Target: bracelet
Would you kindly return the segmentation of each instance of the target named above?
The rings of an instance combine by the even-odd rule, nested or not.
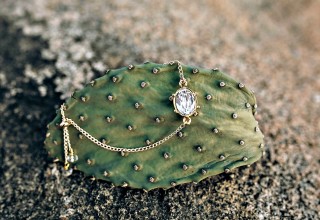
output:
[[[252,91],[217,69],[209,70],[182,65],[178,60],[163,64],[147,62],[143,64],[107,71],[106,75],[92,81],[80,91],[75,91],[69,99],[58,109],[56,118],[48,125],[48,131],[46,135],[45,146],[50,156],[57,161],[63,161],[65,170],[75,169],[82,171],[88,176],[112,182],[113,185],[148,190],[162,188],[166,189],[183,183],[198,182],[203,179],[245,165],[249,165],[259,159],[263,152],[263,136],[254,117],[257,112],[256,100]]]

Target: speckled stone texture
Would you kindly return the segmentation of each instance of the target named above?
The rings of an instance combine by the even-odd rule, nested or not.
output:
[[[82,1],[36,0],[2,0],[0,10],[0,189],[0,219],[7,219],[305,219],[319,219],[320,201],[320,34],[319,28],[320,12],[320,2],[316,0],[278,1],[251,1],[247,0],[233,1],[160,1]],[[57,107],[76,88],[80,88],[92,79],[101,75],[108,68],[114,68],[147,60],[161,63],[176,59],[188,64],[208,68],[218,67],[255,90],[259,108],[258,117],[261,129],[266,136],[265,157],[259,162],[249,168],[243,168],[202,181],[198,185],[187,184],[168,190],[156,190],[146,193],[142,191],[111,187],[109,183],[94,181],[77,172],[70,176],[62,170],[62,166],[49,161],[43,146],[47,123],[53,119]]]

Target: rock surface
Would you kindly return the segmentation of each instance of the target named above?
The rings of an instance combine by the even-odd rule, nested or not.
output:
[[[151,1],[72,1],[50,0],[14,1],[2,0],[0,10],[0,186],[0,219],[58,219],[237,219],[317,219],[320,208],[320,38],[319,20],[320,2],[316,0],[280,1],[209,1],[165,1],[155,4]],[[266,153],[264,158],[253,166],[204,180],[197,185],[188,184],[165,191],[155,190],[148,193],[141,191],[119,188],[111,188],[110,184],[85,178],[81,173],[70,174],[62,172],[62,166],[49,161],[43,146],[47,123],[53,118],[55,110],[70,93],[95,77],[100,76],[106,69],[151,60],[155,62],[166,62],[177,58],[184,63],[210,68],[218,67],[255,90],[259,105],[260,126],[266,137]]]

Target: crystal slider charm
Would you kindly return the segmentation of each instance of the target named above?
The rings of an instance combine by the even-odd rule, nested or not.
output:
[[[185,87],[181,87],[183,88],[178,89],[174,95],[174,99],[173,101],[176,114],[177,113],[181,115],[181,116],[188,117],[192,115],[196,112],[197,106],[196,94],[189,89]]]

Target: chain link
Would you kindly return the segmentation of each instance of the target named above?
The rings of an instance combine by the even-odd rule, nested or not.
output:
[[[184,117],[183,123],[178,126],[174,131],[165,137],[152,144],[140,147],[131,148],[115,147],[101,142],[86,131],[82,128],[75,122],[71,119],[66,117],[65,114],[66,107],[63,103],[60,108],[61,115],[62,119],[60,126],[63,127],[64,152],[65,166],[66,171],[69,167],[68,159],[73,155],[73,149],[72,149],[69,135],[68,128],[71,125],[82,134],[92,142],[98,146],[107,150],[117,152],[127,152],[129,153],[146,151],[154,148],[161,145],[170,139],[184,128],[188,124],[190,124],[191,120],[186,120]],[[183,87],[187,86],[187,80],[185,79],[181,63],[177,60],[166,63],[172,65],[177,62],[180,79],[179,86]]]
[[[183,70],[182,65],[180,62],[181,61],[175,60],[173,61],[171,61],[167,63],[163,63],[166,65],[166,64],[173,65],[175,63],[177,63],[178,67],[178,71],[179,73],[180,79],[179,83],[180,87],[186,87],[187,85],[187,80],[185,79]]]
[[[71,147],[70,139],[68,131],[68,128],[69,124],[67,124],[67,120],[64,113],[65,107],[65,105],[63,104],[60,109],[61,114],[62,118],[62,123],[59,125],[64,127],[63,128],[64,150],[65,164],[64,166],[65,170],[68,170],[69,166],[68,159],[69,155],[71,156],[73,155],[73,151]]]

